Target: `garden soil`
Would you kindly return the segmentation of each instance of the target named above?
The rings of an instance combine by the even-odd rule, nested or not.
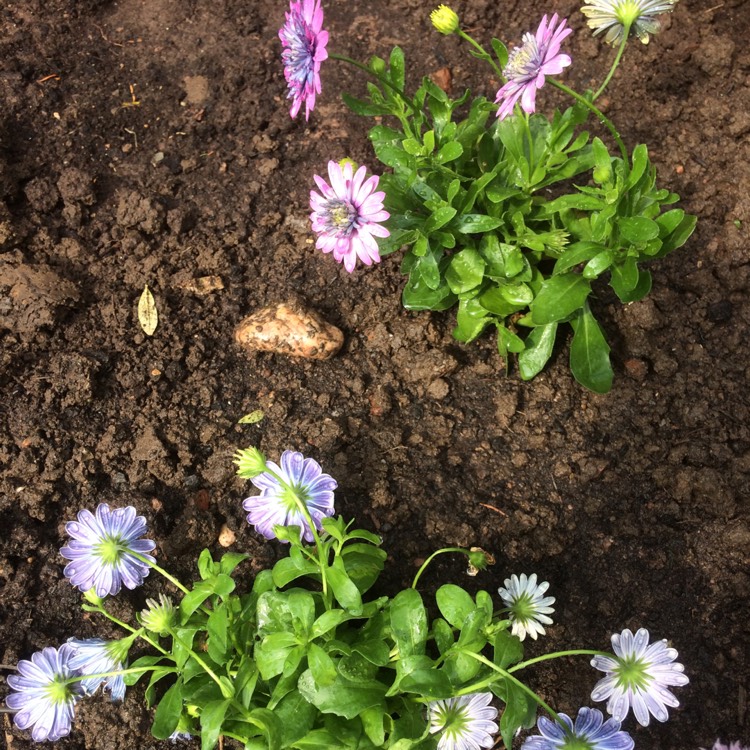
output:
[[[323,92],[309,121],[289,119],[277,32],[289,4],[277,0],[5,0],[0,9],[0,431],[0,662],[8,665],[69,637],[118,636],[115,626],[80,611],[80,595],[62,575],[64,526],[82,507],[133,505],[147,518],[161,565],[191,581],[198,551],[231,549],[252,555],[241,569],[241,587],[283,553],[281,545],[262,540],[247,523],[240,503],[253,489],[233,475],[234,449],[255,444],[275,459],[286,448],[314,457],[338,480],[337,511],[381,535],[389,555],[381,593],[395,593],[433,550],[446,545],[478,545],[494,553],[497,563],[474,580],[466,577],[464,561],[444,556],[422,578],[426,599],[447,580],[494,592],[511,573],[537,573],[558,601],[547,637],[526,644],[529,656],[560,648],[608,648],[611,633],[643,627],[677,648],[690,680],[668,722],[643,728],[628,720],[639,750],[692,750],[721,738],[748,742],[750,556],[748,346],[750,263],[750,1],[683,0],[650,45],[631,45],[604,101],[628,145],[647,142],[663,185],[681,194],[682,207],[700,217],[688,246],[653,265],[654,291],[641,302],[622,307],[604,286],[593,303],[611,343],[616,382],[610,395],[593,395],[574,382],[567,367],[568,341],[561,339],[550,366],[532,382],[522,382],[512,360],[507,375],[491,337],[466,346],[452,340],[453,314],[403,311],[398,254],[351,274],[315,249],[307,215],[312,176],[346,155],[375,169],[365,121],[344,109],[340,92],[365,93],[359,72],[330,60],[323,66]],[[493,98],[499,82],[457,42],[431,30],[426,0],[327,0],[328,49],[363,60],[402,45],[413,86],[426,74]],[[516,43],[547,11],[569,16],[575,34],[565,43],[574,60],[563,80],[582,91],[601,80],[613,52],[590,34],[574,0],[455,0],[464,25],[487,44],[492,34]],[[345,333],[342,352],[326,362],[244,351],[233,340],[237,322],[259,307],[282,301],[306,305]],[[63,750],[166,749],[149,735],[150,716],[136,687],[121,706],[100,697],[79,703],[72,734],[56,745]],[[575,714],[600,675],[581,657],[529,670],[529,682],[556,709]],[[142,588],[113,598],[113,612],[126,618],[166,586],[153,574]],[[160,317],[152,337],[140,329],[136,304],[147,283]],[[0,746],[26,750],[34,744],[0,715]],[[549,86],[537,98],[542,110],[565,103]],[[253,425],[238,420],[259,409],[264,418]]]

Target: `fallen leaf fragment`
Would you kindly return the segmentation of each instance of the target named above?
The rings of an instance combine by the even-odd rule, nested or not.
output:
[[[263,420],[264,416],[265,416],[263,410],[257,409],[242,417],[238,422],[238,424],[256,424]]]
[[[452,90],[452,70],[448,67],[443,67],[430,74],[430,79],[441,89],[445,92],[450,94]]]
[[[311,359],[323,360],[332,357],[340,350],[344,340],[343,333],[337,328],[324,321],[318,314],[293,303],[281,303],[263,308],[242,320],[235,330],[235,340],[244,348],[254,351],[266,351]]]
[[[184,284],[183,288],[187,291],[202,296],[207,295],[215,291],[219,291],[224,289],[223,279],[220,276],[212,275],[210,276],[205,276],[192,279]]]
[[[152,336],[156,329],[158,324],[158,314],[153,296],[147,285],[145,286],[138,303],[138,316],[139,322],[143,330],[148,336]]]

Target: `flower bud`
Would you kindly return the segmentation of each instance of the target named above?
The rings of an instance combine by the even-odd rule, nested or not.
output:
[[[468,553],[469,565],[467,572],[469,576],[476,576],[480,570],[485,570],[487,566],[495,563],[494,556],[478,547],[472,547]]]
[[[96,594],[96,587],[91,588],[83,593],[83,598],[91,604],[99,608],[103,607],[104,599]]]
[[[246,479],[250,479],[259,475],[266,470],[266,457],[256,448],[252,447],[247,449],[241,449],[236,452],[233,460],[237,467],[237,475]]]
[[[171,600],[163,594],[159,594],[159,602],[153,599],[146,599],[147,608],[140,613],[140,622],[147,629],[162,636],[168,635],[176,623],[176,614],[174,606]]]
[[[441,5],[432,11],[430,15],[431,21],[436,30],[442,34],[447,35],[456,33],[459,29],[459,17],[452,9],[444,5]]]

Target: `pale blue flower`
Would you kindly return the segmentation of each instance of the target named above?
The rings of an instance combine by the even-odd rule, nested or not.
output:
[[[597,709],[581,707],[574,723],[565,713],[558,714],[561,724],[544,717],[539,717],[537,725],[541,735],[527,738],[520,750],[632,750],[635,743],[628,733],[620,730],[621,723],[613,718],[604,721],[602,713]]]
[[[156,559],[147,554],[156,547],[154,541],[138,538],[146,533],[146,520],[137,514],[135,508],[127,507],[110,510],[108,504],[100,504],[93,515],[89,510],[79,511],[76,521],[67,523],[65,529],[72,540],[60,550],[62,556],[71,561],[64,569],[64,575],[69,578],[72,584],[85,593],[94,587],[96,595],[100,597],[117,594],[123,585],[132,590],[140,585],[149,572],[149,565],[133,555],[137,553],[152,563]]]
[[[615,656],[594,656],[591,665],[607,674],[595,686],[591,696],[594,701],[607,700],[607,710],[617,721],[624,721],[631,707],[638,722],[644,726],[648,726],[651,714],[659,721],[664,722],[668,717],[667,707],[678,707],[679,701],[667,687],[687,685],[689,681],[682,664],[675,662],[678,652],[673,648],[668,648],[665,638],[649,645],[649,631],[641,628],[634,635],[628,628],[620,634],[614,634],[611,638]]]
[[[71,668],[78,671],[82,675],[96,675],[123,670],[124,666],[119,654],[123,650],[119,641],[108,641],[100,638],[82,639],[69,638],[68,642],[73,648],[75,653],[70,662]],[[94,694],[100,685],[104,682],[104,689],[110,691],[112,701],[120,701],[124,699],[126,686],[122,674],[115,674],[107,677],[93,677],[80,681],[83,688],[88,695]]]
[[[260,495],[247,498],[243,503],[243,508],[248,512],[247,519],[267,540],[275,537],[274,526],[297,526],[301,528],[303,538],[310,543],[314,538],[309,525],[297,502],[305,505],[316,528],[321,530],[323,518],[332,516],[334,512],[334,491],[337,487],[336,481],[322,470],[319,464],[311,458],[305,458],[300,452],[286,451],[281,456],[280,465],[270,461],[266,463],[268,471],[251,478],[251,482],[262,491]]]
[[[587,17],[587,24],[594,31],[594,35],[605,32],[605,41],[610,44],[620,44],[626,27],[645,44],[649,42],[649,35],[658,33],[661,28],[657,16],[672,11],[678,0],[589,0],[589,3],[581,8],[581,12]]]
[[[537,640],[538,634],[546,634],[543,625],[549,625],[554,622],[548,615],[553,613],[555,609],[550,606],[555,602],[555,597],[543,597],[549,586],[549,582],[543,582],[537,585],[537,577],[535,573],[530,576],[523,574],[519,577],[514,575],[504,581],[505,587],[498,590],[499,595],[503,600],[508,610],[513,632],[522,642],[528,634],[532,639]]]
[[[491,692],[473,694],[430,702],[428,706],[429,730],[431,734],[439,734],[438,750],[480,750],[480,748],[491,748],[494,744],[494,736],[498,731],[498,726],[495,720],[498,713],[497,709],[490,705],[493,697]]]
[[[68,682],[69,678],[76,676],[76,671],[70,666],[74,651],[70,645],[64,644],[58,649],[48,647],[32,655],[30,660],[20,660],[17,665],[18,675],[8,675],[6,681],[12,692],[5,699],[6,704],[14,713],[14,724],[23,731],[32,727],[32,739],[37,742],[47,740],[54,741],[69,735],[74,715],[74,706],[83,694],[83,689],[79,682]]]

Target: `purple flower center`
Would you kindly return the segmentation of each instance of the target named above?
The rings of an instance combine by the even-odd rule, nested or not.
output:
[[[359,211],[350,201],[338,198],[331,198],[326,201],[322,214],[328,231],[333,232],[340,236],[348,237],[359,227],[360,221]]]
[[[523,37],[523,42],[521,46],[517,47],[511,51],[506,66],[503,71],[503,73],[507,79],[517,81],[534,79],[538,74],[539,69],[543,62],[535,37],[532,33],[525,33]]]
[[[282,51],[282,58],[290,80],[302,87],[313,84],[314,76],[314,61],[317,45],[317,38],[301,14],[294,14],[291,28],[287,28],[286,40],[288,47]]]

